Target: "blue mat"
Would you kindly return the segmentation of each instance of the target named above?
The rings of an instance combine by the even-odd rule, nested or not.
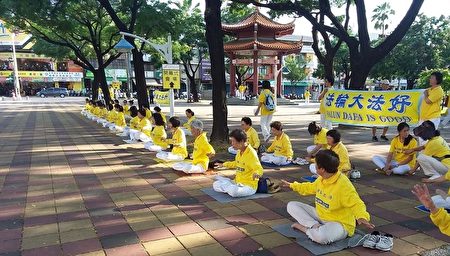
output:
[[[354,235],[345,239],[326,245],[319,244],[309,239],[305,233],[295,230],[291,228],[291,224],[283,224],[275,226],[271,228],[284,236],[291,238],[295,238],[297,244],[303,247],[315,255],[322,255],[340,251],[349,248],[356,247],[362,245],[363,241],[364,233],[358,230],[356,230]]]
[[[272,196],[272,194],[262,193],[257,193],[253,195],[244,197],[235,197],[237,198],[232,197],[225,193],[217,192],[212,188],[204,188],[200,190],[215,199],[217,201],[222,203],[226,203],[244,200],[248,200],[262,198],[266,198]]]
[[[261,161],[262,166],[265,167],[269,167],[273,168],[282,167],[297,166],[299,166],[293,163],[292,162],[286,165],[278,165],[271,163],[263,162]]]
[[[416,209],[423,212],[428,213],[430,213],[430,210],[428,209],[423,205],[418,205],[420,206],[416,206],[415,209]],[[444,209],[449,213],[450,213],[450,209]]]
[[[311,176],[305,176],[300,179],[313,183],[311,182],[314,182],[317,178],[318,177]]]

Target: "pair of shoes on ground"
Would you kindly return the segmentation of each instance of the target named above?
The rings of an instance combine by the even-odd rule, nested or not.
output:
[[[383,235],[378,232],[379,231],[375,231],[368,235],[362,246],[366,248],[377,249],[383,251],[388,251],[392,250],[393,246],[393,236],[390,234],[385,234]]]
[[[292,163],[300,165],[305,165],[310,164],[308,163],[310,162],[305,159],[298,157],[292,161]]]
[[[389,140],[386,136],[382,135],[381,137],[380,135],[380,139],[384,141],[389,141]],[[378,136],[373,136],[372,139],[373,142],[378,142],[379,141],[377,137]]]

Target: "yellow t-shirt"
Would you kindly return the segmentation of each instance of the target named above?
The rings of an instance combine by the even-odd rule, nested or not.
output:
[[[322,148],[326,149],[328,145],[327,142],[327,138],[326,134],[328,131],[327,129],[323,128],[321,128],[321,131],[317,134],[314,135],[314,144],[317,145],[322,145]]]
[[[204,132],[195,139],[194,143],[193,156],[193,160],[192,162],[194,165],[201,164],[206,171],[208,169],[209,159],[208,154],[215,154],[215,152],[214,148],[210,145],[206,136],[206,133]]]
[[[140,120],[138,116],[133,117],[130,121],[130,128],[133,129],[138,130],[139,122]]]
[[[271,145],[267,150],[267,152],[271,153],[272,151],[274,154],[274,156],[283,156],[289,158],[287,159],[292,159],[293,155],[293,152],[291,143],[288,135],[283,132],[281,136],[279,138],[275,137]]]
[[[444,94],[443,90],[441,86],[436,86],[438,87],[426,89],[428,90],[428,99],[433,103],[429,104],[425,102],[427,101],[423,100],[422,99],[421,105],[420,116],[420,120],[428,120],[432,119],[439,118],[441,114],[441,103],[444,96]]]
[[[307,91],[303,94],[305,95],[305,99],[309,99],[311,95],[309,91]]]
[[[115,121],[117,113],[115,110],[110,110],[112,111],[109,111],[106,119],[107,121],[112,123],[113,122]]]
[[[238,184],[242,184],[251,187],[256,190],[258,185],[258,179],[253,179],[253,174],[256,173],[261,176],[263,175],[263,168],[259,160],[256,152],[251,146],[247,146],[243,153],[238,150],[234,161],[230,161],[223,163],[224,167],[229,168],[236,168],[236,172],[235,181]]]
[[[260,139],[259,139],[257,131],[252,127],[250,127],[246,132],[247,137],[247,141],[250,146],[257,150],[259,148],[260,144]]]
[[[430,217],[432,221],[439,229],[442,233],[448,236],[450,236],[450,215],[447,211],[442,208],[441,208],[435,213],[430,215]]]
[[[114,123],[118,126],[122,127],[126,126],[126,124],[125,117],[123,112],[118,112],[115,116],[115,118]]]
[[[96,116],[98,116],[98,113],[99,109],[96,105],[94,108],[93,106],[91,113]]]
[[[193,120],[197,119],[195,118],[197,117],[193,116],[189,118],[186,123],[183,124],[183,127],[188,130],[190,130],[191,127],[190,126]]]
[[[129,105],[124,105],[123,107],[125,116],[126,115],[130,115],[130,110],[129,112],[130,106]]]
[[[167,137],[167,135],[165,131],[164,126],[156,126],[151,130],[151,134],[150,135],[152,140],[155,145],[160,146],[164,149],[167,148],[167,144],[165,141],[165,140]]]
[[[241,93],[245,92],[246,88],[245,86],[241,85],[240,87],[239,85],[239,90]]]
[[[450,149],[446,141],[440,136],[436,136],[432,138],[425,144],[425,150],[424,148],[423,154],[434,157],[438,158],[442,158],[447,155],[450,155]],[[450,168],[450,158],[445,158],[441,160],[441,163],[445,165]]]
[[[149,109],[145,109],[146,113],[146,118],[150,119],[152,117],[152,113]]]
[[[337,222],[342,224],[349,236],[353,236],[355,230],[356,220],[361,218],[370,221],[370,216],[363,201],[360,198],[354,186],[345,175],[338,171],[336,174],[325,180],[321,175],[313,182],[305,182],[301,183],[295,182],[290,185],[291,189],[292,189],[301,195],[315,195],[315,207],[318,216],[321,220],[329,222]]]
[[[328,146],[328,150],[329,149],[336,153],[339,157],[340,162],[337,170],[345,174],[351,170],[351,166],[349,158],[348,151],[345,146],[342,142],[340,142],[333,147]]]
[[[98,111],[98,116],[101,118],[106,118],[108,113],[109,112],[105,109],[107,108],[100,108]]]
[[[181,155],[185,159],[188,155],[186,144],[186,138],[184,132],[181,128],[177,128],[174,132],[172,138],[167,140],[167,144],[172,144],[173,146],[171,153],[177,155]]]
[[[404,146],[402,142],[400,140],[398,136],[397,136],[392,139],[389,152],[394,154],[393,155],[393,159],[398,162],[402,162],[411,156],[406,154],[405,155],[404,151],[410,149],[416,148],[417,146],[417,141],[413,138],[409,143],[407,146]],[[416,154],[412,153],[413,157],[411,161],[407,164],[412,168],[415,166],[416,160]]]
[[[261,103],[262,103],[262,105],[260,109],[261,113],[261,116],[270,115],[274,113],[275,111],[276,110],[270,111],[268,110],[265,104],[266,103],[266,99],[268,95],[271,95],[274,100],[275,100],[275,98],[272,92],[268,89],[264,89],[261,93],[258,98],[258,102]]]
[[[150,137],[151,137],[152,124],[151,124],[150,120],[149,120],[145,117],[141,118],[143,119],[139,119],[139,124],[138,122],[137,130],[141,131],[141,132]]]

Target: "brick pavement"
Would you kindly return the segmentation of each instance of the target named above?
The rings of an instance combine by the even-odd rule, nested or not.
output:
[[[135,145],[124,144],[119,137],[79,116],[80,102],[49,101],[33,101],[24,105],[0,103],[0,255],[242,255],[311,255],[308,251],[272,230],[273,225],[291,222],[285,208],[288,201],[295,200],[312,203],[313,197],[300,197],[292,191],[283,191],[269,198],[220,204],[199,190],[212,185],[212,175],[184,176],[153,160],[154,155],[141,149]],[[354,183],[367,206],[377,229],[395,235],[394,250],[383,255],[412,255],[450,242],[450,238],[440,234],[426,215],[412,208],[418,203],[410,192],[410,187],[421,179],[420,175],[412,177],[385,177],[370,170],[374,168],[368,161],[373,153],[382,153],[388,150],[388,143],[370,143],[370,129],[341,129],[352,159],[362,171],[363,178]],[[286,131],[292,139],[296,154],[302,154],[311,140],[304,127],[312,119],[318,120],[312,109],[285,106],[275,118],[286,123]],[[307,167],[291,167],[278,169],[268,169],[264,172],[273,179],[287,178],[294,181],[307,174]],[[237,127],[242,111],[250,112],[254,107],[230,107],[230,125]],[[190,106],[209,126],[211,122],[208,114],[210,107],[206,105]],[[333,255],[369,255],[378,253],[360,247],[339,252]],[[231,171],[220,171],[226,175],[232,175]],[[185,108],[179,107],[176,112],[182,113]],[[444,137],[448,138],[448,132],[444,131]],[[444,190],[447,185],[440,185]]]

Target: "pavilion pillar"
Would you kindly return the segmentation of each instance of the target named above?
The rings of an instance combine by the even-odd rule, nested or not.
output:
[[[253,90],[252,95],[258,95],[258,75],[259,77],[258,70],[258,54],[256,50],[255,49],[253,56]]]
[[[279,54],[278,57],[278,64],[276,66],[277,70],[279,70],[278,75],[276,79],[277,89],[278,94],[277,96],[278,98],[278,95],[284,95],[284,92],[282,86],[282,69],[281,71],[282,63],[283,58],[282,60],[283,55],[281,54]]]
[[[236,67],[233,63],[234,59],[234,55],[231,55],[230,58],[231,59],[230,64],[230,95],[233,96],[237,96],[235,95],[236,89]]]

